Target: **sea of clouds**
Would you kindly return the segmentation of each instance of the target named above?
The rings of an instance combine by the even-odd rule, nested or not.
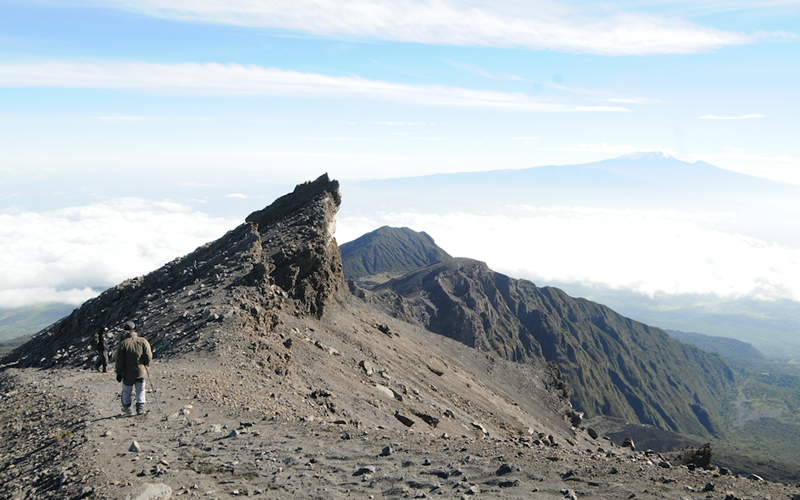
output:
[[[130,278],[145,274],[209,241],[216,239],[241,222],[197,212],[185,205],[134,198],[125,198],[82,206],[39,212],[24,211],[0,213],[0,308],[12,308],[46,302],[57,302],[78,305],[105,289]]]
[[[800,250],[719,229],[731,214],[690,214],[671,211],[620,210],[579,207],[522,207],[511,208],[506,215],[395,213],[340,213],[336,238],[342,244],[386,224],[426,232],[450,254],[482,260],[501,273],[538,282],[597,284],[646,294],[711,294],[726,298],[752,297],[767,300],[782,298],[800,301]],[[198,211],[188,205],[135,198],[127,198],[43,212],[21,211],[0,213],[0,308],[13,308],[44,302],[58,302],[76,305],[129,278],[143,275],[217,237],[243,222]]]
[[[747,297],[769,300],[780,298],[800,300],[800,250],[715,228],[715,222],[725,222],[731,214],[698,213],[693,214],[670,211],[622,210],[581,207],[516,207],[509,215],[390,213],[374,215],[354,215],[340,218],[338,236],[340,243],[350,240],[383,225],[406,227],[427,232],[444,249],[453,256],[468,257],[484,261],[492,268],[513,277],[545,282],[595,284],[634,291],[651,296],[657,293],[676,294],[710,294],[729,299]]]

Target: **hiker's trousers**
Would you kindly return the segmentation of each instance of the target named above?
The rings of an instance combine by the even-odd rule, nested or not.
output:
[[[136,404],[146,403],[145,388],[145,378],[141,378],[136,380],[134,385],[126,385],[123,380],[122,385],[122,405],[131,405],[132,391],[135,385],[136,393]]]

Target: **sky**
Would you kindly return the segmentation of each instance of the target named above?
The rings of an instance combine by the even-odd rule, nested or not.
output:
[[[531,213],[490,220],[477,214],[365,214],[347,203],[347,186],[369,179],[584,163],[642,151],[660,151],[688,162],[699,161],[758,177],[800,185],[800,98],[800,0],[546,1],[149,0],[0,0],[0,309],[51,300],[76,304],[127,278],[146,273],[237,226],[247,214],[324,172],[341,181],[344,198],[339,225],[340,243],[386,223],[428,231],[450,253],[480,258],[517,276],[601,283],[651,294],[656,292],[746,295],[800,299],[800,250],[780,240],[768,241],[725,232],[708,222],[731,214],[587,211],[587,207],[531,208]],[[664,245],[672,267],[654,266],[631,241],[587,256],[566,253],[580,244],[569,238],[535,259],[509,249],[523,247],[519,227],[565,236],[590,231],[637,231]]]

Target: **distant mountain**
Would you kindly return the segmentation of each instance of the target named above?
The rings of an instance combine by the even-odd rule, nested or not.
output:
[[[728,359],[735,360],[744,360],[751,361],[764,359],[764,355],[757,349],[748,343],[729,338],[704,335],[699,333],[664,329],[671,337],[681,341],[695,346],[708,352],[716,353],[721,355]]]
[[[10,309],[0,309],[0,341],[14,339],[20,337],[33,335],[61,318],[66,316],[76,307],[71,305],[56,303],[48,303]]]
[[[351,205],[362,211],[445,213],[461,212],[481,214],[504,213],[527,206],[576,206],[624,209],[730,212],[738,215],[727,222],[729,230],[773,241],[787,242],[800,245],[800,232],[787,233],[786,228],[800,217],[800,186],[755,177],[720,168],[701,161],[689,163],[661,153],[640,153],[586,164],[541,166],[522,169],[469,172],[367,181],[346,185]]]
[[[484,263],[469,259],[457,258],[427,266],[376,287],[377,299],[383,302],[387,310],[399,318],[418,323],[428,329],[504,358],[521,362],[539,359],[556,362],[572,392],[572,405],[591,416],[604,415],[682,433],[703,436],[718,435],[724,428],[718,397],[734,385],[734,373],[723,359],[671,338],[663,331],[621,316],[605,306],[583,299],[574,299],[557,288],[539,287],[526,280],[517,280],[493,271]]]
[[[411,271],[436,262],[448,260],[452,257],[434,243],[434,239],[424,232],[419,232],[406,228],[396,228],[384,226],[340,246],[344,274],[345,278],[354,280],[367,287],[385,282],[392,278],[404,275]]]

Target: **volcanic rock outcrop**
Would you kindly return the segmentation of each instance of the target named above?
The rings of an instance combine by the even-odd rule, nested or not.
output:
[[[21,367],[79,366],[86,364],[91,336],[103,325],[112,327],[134,319],[140,333],[150,341],[156,353],[163,357],[185,349],[188,342],[209,344],[215,331],[273,329],[278,322],[277,312],[281,310],[319,317],[340,289],[344,289],[339,249],[334,237],[335,219],[341,200],[338,183],[324,175],[314,181],[297,186],[294,192],[280,198],[268,207],[247,217],[246,222],[216,241],[209,243],[145,276],[128,280],[88,301],[73,313],[39,333],[34,340],[10,354],[4,363],[15,362]]]

